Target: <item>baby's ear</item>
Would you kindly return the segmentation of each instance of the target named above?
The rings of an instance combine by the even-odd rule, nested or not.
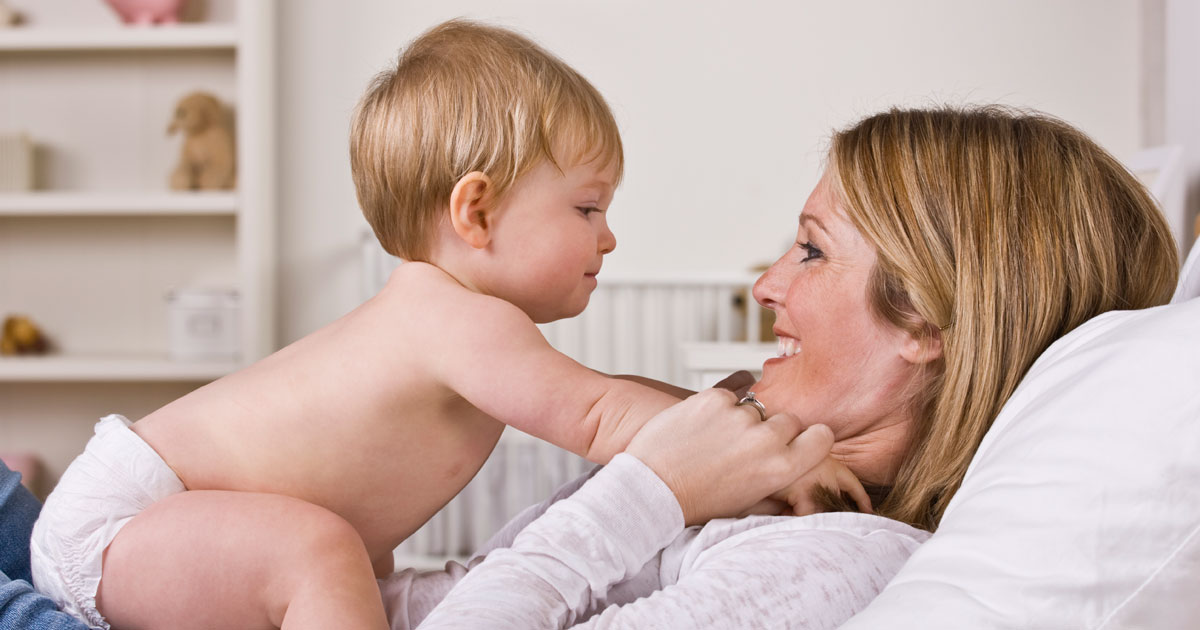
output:
[[[495,206],[495,187],[488,176],[481,172],[476,171],[467,174],[458,181],[451,193],[449,212],[451,224],[455,232],[470,246],[477,249],[482,249],[490,243]]]

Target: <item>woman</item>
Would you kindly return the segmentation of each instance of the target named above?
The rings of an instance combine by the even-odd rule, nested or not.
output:
[[[540,515],[526,513],[502,532],[485,561],[430,574],[399,573],[382,584],[394,627],[414,626],[437,603],[421,627],[835,627],[867,603],[938,523],[984,434],[1031,364],[1047,346],[1086,320],[1108,310],[1144,308],[1168,302],[1177,274],[1176,250],[1165,222],[1143,187],[1117,161],[1077,130],[1049,117],[990,107],[965,110],[888,111],[834,135],[826,171],[801,212],[797,243],[757,281],[754,297],[774,312],[782,356],[766,362],[754,392],[774,417],[762,424],[752,414],[731,412],[735,397],[712,391],[690,398],[647,425],[624,454],[573,493],[570,487]],[[874,514],[832,513],[801,517],[757,516],[683,529],[696,514],[738,514],[731,492],[770,464],[763,454],[793,438],[788,421],[801,428],[823,423],[834,433],[833,455],[869,485],[887,489]]]

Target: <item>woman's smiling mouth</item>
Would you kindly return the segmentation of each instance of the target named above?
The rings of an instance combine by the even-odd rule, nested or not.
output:
[[[801,351],[801,346],[799,340],[790,337],[782,336],[778,336],[777,343],[777,357],[785,358],[793,356]]]

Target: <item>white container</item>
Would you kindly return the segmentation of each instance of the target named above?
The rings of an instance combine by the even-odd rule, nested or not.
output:
[[[32,190],[34,186],[34,146],[28,135],[23,133],[16,135],[0,134],[0,192],[26,192]]]
[[[171,292],[168,296],[168,318],[169,352],[172,359],[188,361],[203,360],[236,360],[239,355],[239,301],[237,292],[230,289],[182,289]]]

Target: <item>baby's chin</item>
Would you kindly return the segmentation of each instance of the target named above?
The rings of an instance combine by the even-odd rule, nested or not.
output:
[[[568,319],[578,316],[586,309],[587,303],[585,302],[583,306],[560,308],[552,310],[547,309],[543,311],[532,312],[526,308],[526,313],[536,324],[545,324],[564,319]]]

